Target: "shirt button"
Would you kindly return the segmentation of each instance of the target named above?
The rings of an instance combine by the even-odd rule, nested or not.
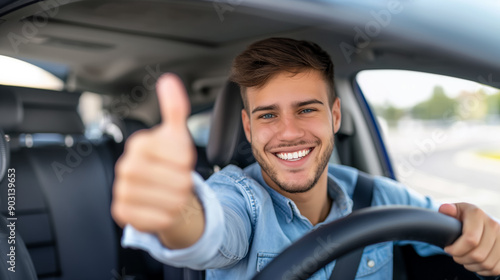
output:
[[[367,265],[369,268],[373,268],[375,265],[375,261],[373,260],[369,260],[367,261]]]

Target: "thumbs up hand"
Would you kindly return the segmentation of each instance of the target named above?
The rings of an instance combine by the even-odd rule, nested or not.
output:
[[[161,159],[176,168],[192,171],[196,162],[196,158],[193,141],[187,127],[187,119],[190,113],[190,104],[185,90],[181,80],[176,76],[172,74],[166,74],[159,78],[157,85],[157,92],[162,120],[162,122],[155,131],[156,135],[155,140],[159,141],[151,144],[158,145],[153,148],[153,153]]]
[[[121,225],[129,224],[140,231],[156,234],[167,248],[184,248],[194,243],[200,238],[204,228],[203,210],[193,191],[191,175],[196,159],[196,154],[186,122],[190,112],[190,104],[184,87],[180,79],[172,74],[165,74],[157,81],[157,92],[162,120],[161,124],[151,129],[139,131],[131,136],[126,143],[125,150],[115,167],[115,177],[113,195],[112,214],[116,222]]]

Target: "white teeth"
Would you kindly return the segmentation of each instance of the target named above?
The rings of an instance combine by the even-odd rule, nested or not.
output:
[[[298,160],[307,155],[308,155],[311,150],[310,149],[307,149],[303,150],[291,153],[277,153],[276,156],[281,159],[293,161]]]

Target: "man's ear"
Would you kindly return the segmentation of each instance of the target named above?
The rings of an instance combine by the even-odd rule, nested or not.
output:
[[[249,143],[251,143],[251,137],[250,122],[250,118],[248,115],[247,111],[244,109],[242,109],[241,114],[242,118],[242,122],[246,138]]]
[[[336,97],[336,98],[332,107],[332,118],[334,130],[334,133],[337,133],[339,130],[341,123],[341,105],[340,98]]]

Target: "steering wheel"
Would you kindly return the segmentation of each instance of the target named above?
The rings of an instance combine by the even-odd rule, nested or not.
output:
[[[253,280],[276,279],[306,279],[330,262],[352,251],[375,243],[399,240],[406,240],[426,242],[443,248],[448,245],[453,243],[461,234],[462,225],[458,220],[440,213],[425,209],[402,206],[382,206],[363,209],[354,212],[348,216],[324,225],[302,237],[270,262],[261,272],[254,276]]]

